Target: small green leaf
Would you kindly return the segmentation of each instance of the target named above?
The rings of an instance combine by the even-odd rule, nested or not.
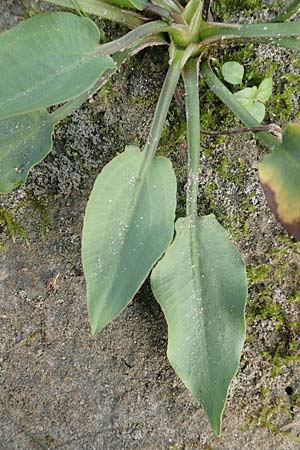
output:
[[[259,89],[255,86],[251,88],[246,88],[233,94],[234,98],[236,98],[251,115],[260,123],[263,121],[265,114],[265,109],[264,105],[260,102],[256,101],[258,90]]]
[[[255,85],[254,87],[248,88],[248,87],[241,90],[233,94],[236,99],[246,108],[251,107],[256,96],[257,91],[257,87]]]
[[[174,222],[176,202],[176,178],[170,162],[166,158],[160,157],[153,159],[149,166],[145,169],[145,155],[137,147],[129,146],[124,152],[109,163],[102,171],[96,181],[87,206],[84,222],[82,249],[83,264],[87,287],[87,299],[90,322],[93,335],[99,331],[120,313],[131,300],[146,278],[154,264],[161,256],[171,242],[174,231]]]
[[[31,167],[39,162],[51,151],[52,143],[52,135],[54,124],[52,116],[45,110],[43,110],[0,120],[0,193],[6,193],[25,182],[29,171]]]
[[[244,74],[244,68],[242,65],[235,61],[229,61],[231,62],[226,62],[222,67],[222,74],[225,80],[230,83],[234,85],[236,85],[241,84]]]
[[[272,78],[266,78],[260,83],[256,96],[256,100],[262,103],[266,103],[268,101],[272,94],[273,82]]]
[[[7,117],[32,111],[60,103],[77,96],[90,88],[105,71],[114,67],[112,58],[98,54],[99,30],[90,20],[68,13],[55,13],[36,16],[21,23],[0,35],[0,56],[1,66],[0,89],[0,117]]]
[[[300,124],[290,124],[283,134],[283,142],[277,146],[274,151],[265,157],[259,165],[259,170],[260,180],[270,208],[277,219],[289,233],[300,240]]]
[[[220,435],[221,418],[226,400],[228,387],[238,368],[245,335],[244,311],[247,292],[245,267],[239,252],[229,239],[224,229],[216,220],[215,216],[211,215],[197,219],[196,223],[192,223],[190,219],[179,219],[176,224],[176,239],[154,269],[151,276],[151,285],[155,296],[162,308],[168,323],[168,357],[177,374],[201,403],[209,419],[215,434]]]
[[[247,108],[246,108],[250,113],[257,121],[257,122],[262,123],[264,119],[266,111],[263,103],[255,101],[252,105]]]

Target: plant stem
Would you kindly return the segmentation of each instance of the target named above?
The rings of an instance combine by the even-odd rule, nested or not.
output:
[[[176,50],[173,59],[166,76],[159,98],[154,115],[148,137],[144,150],[146,156],[145,159],[145,167],[149,164],[153,158],[156,152],[166,118],[174,92],[176,88],[180,75],[181,60],[185,51]]]
[[[186,208],[188,217],[190,217],[194,222],[198,216],[197,211],[197,201],[199,184],[200,164],[200,115],[199,92],[199,75],[198,58],[196,59],[190,59],[185,66],[183,73],[185,88],[186,110],[187,131],[188,147],[188,170],[187,193],[187,203]]]
[[[237,117],[248,127],[257,127],[262,126],[243,106],[219,79],[214,73],[207,62],[201,64],[200,71],[209,87],[222,101],[234,114]],[[257,135],[266,147],[273,151],[278,144],[277,139],[269,133],[265,132],[259,132]]]
[[[300,13],[300,1],[298,0],[294,0],[286,9],[285,11],[284,11],[273,19],[272,22],[282,22],[286,21],[290,19],[293,19],[296,15]]]
[[[256,132],[267,131],[271,133],[279,139],[282,137],[282,130],[278,125],[274,124],[267,124],[269,125],[264,125],[256,127],[249,127],[237,128],[225,130],[215,131],[201,130],[202,134],[214,137],[217,137],[223,135],[235,135],[252,132]]]
[[[100,45],[97,50],[97,53],[108,55],[111,55],[118,52],[123,51],[132,46],[136,44],[137,41],[148,37],[152,35],[160,33],[169,31],[171,28],[166,22],[162,21],[152,21],[154,22],[147,23],[129,32],[120,38],[110,42]]]
[[[87,13],[96,15],[103,18],[108,19],[113,21],[127,26],[130,28],[135,28],[143,24],[146,19],[140,15],[132,11],[127,10],[123,10],[115,6],[102,2],[98,0],[77,0],[76,2],[81,9]],[[47,2],[55,4],[60,6],[64,6],[69,8],[74,9],[74,5],[71,0],[46,0]]]

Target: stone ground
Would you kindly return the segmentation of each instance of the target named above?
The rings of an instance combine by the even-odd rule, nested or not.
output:
[[[138,56],[121,71],[103,91],[57,128],[52,153],[33,170],[26,185],[7,196],[1,196],[1,205],[17,224],[14,229],[17,235],[14,241],[2,216],[0,275],[0,450],[66,449],[71,450],[186,450],[190,449],[207,450],[295,450],[299,448],[300,403],[299,290],[300,246],[287,237],[268,210],[257,179],[257,162],[265,151],[250,137],[204,141],[202,162],[204,170],[201,188],[202,210],[214,210],[243,253],[249,269],[248,335],[238,374],[231,386],[224,416],[222,438],[214,438],[201,408],[174,373],[166,358],[167,330],[163,316],[146,282],[131,304],[120,316],[95,338],[90,335],[85,302],[85,287],[80,258],[80,241],[83,213],[94,179],[103,166],[129,142],[143,145],[166,67],[166,57],[162,49],[154,49]],[[179,181],[179,215],[183,207],[185,175],[185,141],[177,127],[181,122],[177,106],[173,104],[161,151],[169,155],[176,169]],[[278,84],[287,71],[299,76],[299,67],[294,63],[292,54],[260,46],[255,51],[263,74],[270,61],[279,63]],[[2,0],[0,6],[0,28],[9,28],[23,17],[22,2],[15,0]],[[299,92],[291,95],[293,107],[283,119],[267,118],[282,124],[289,119],[297,119]],[[214,120],[222,126],[223,113]],[[205,90],[201,98],[206,103]]]

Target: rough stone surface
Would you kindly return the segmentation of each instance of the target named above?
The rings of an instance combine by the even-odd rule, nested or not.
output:
[[[84,282],[80,258],[80,244],[82,220],[87,199],[96,175],[109,160],[129,143],[143,145],[166,68],[167,59],[163,49],[154,49],[137,56],[116,75],[107,87],[57,128],[53,152],[31,172],[26,186],[7,196],[1,196],[1,206],[11,213],[15,221],[26,228],[29,242],[19,237],[13,242],[5,226],[0,229],[3,249],[0,253],[0,450],[66,449],[71,450],[211,450],[295,450],[299,448],[300,366],[299,329],[300,246],[286,236],[269,211],[258,182],[256,166],[265,151],[250,136],[218,140],[206,139],[203,143],[203,176],[199,195],[201,212],[214,212],[230,233],[242,252],[249,268],[248,334],[238,374],[231,386],[224,416],[222,438],[213,437],[203,411],[174,373],[166,358],[167,330],[163,316],[146,283],[126,310],[95,338],[91,337],[87,319]],[[176,169],[179,182],[179,215],[184,205],[186,142],[178,130],[172,130],[180,121],[178,108],[173,104],[168,120],[168,127],[161,152],[169,155]],[[0,7],[0,28],[9,28],[23,17],[22,1],[2,0]],[[260,45],[255,51],[263,74],[267,60],[280,61],[283,55],[289,59],[289,71],[299,76],[299,66],[294,65],[291,54]],[[291,119],[298,119],[299,93],[295,92]],[[286,68],[277,75],[279,81]]]

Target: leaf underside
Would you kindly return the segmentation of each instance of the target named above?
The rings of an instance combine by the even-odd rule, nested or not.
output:
[[[247,292],[245,268],[243,261],[237,249],[231,242],[222,226],[218,223],[213,215],[198,218],[194,225],[187,218],[178,220],[176,224],[176,239],[154,269],[151,276],[151,285],[155,296],[162,308],[168,323],[169,338],[168,345],[168,357],[176,372],[193,394],[201,403],[209,419],[215,434],[220,435],[221,418],[225,403],[229,384],[237,371],[245,335],[244,310]]]
[[[114,67],[114,61],[108,56],[100,55],[97,51],[99,39],[99,32],[96,26],[88,19],[73,14],[60,12],[56,13],[39,15],[25,21],[0,35],[0,66],[1,70],[0,85],[0,117],[3,118],[36,110],[63,102],[77,96],[90,88],[100,76],[105,71]]]
[[[170,243],[174,232],[174,222],[176,202],[176,178],[170,162],[164,157],[155,158],[147,169],[141,172],[144,160],[144,154],[137,147],[129,146],[123,153],[112,160],[102,171],[96,181],[87,206],[84,222],[82,248],[83,265],[87,287],[87,299],[89,316],[92,331],[94,335],[119,314],[131,300],[146,278],[154,264],[159,259]]]
[[[289,233],[300,240],[300,124],[290,124],[283,134],[283,141],[268,155],[259,163],[259,174],[261,183],[270,208],[277,219]]]

